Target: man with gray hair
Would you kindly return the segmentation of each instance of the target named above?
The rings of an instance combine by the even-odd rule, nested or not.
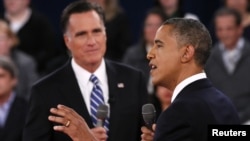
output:
[[[22,138],[22,133],[25,121],[28,106],[27,101],[26,101],[22,98],[18,97],[14,90],[15,87],[17,82],[17,69],[16,67],[10,58],[2,56],[0,56],[0,135],[1,141],[20,141]]]

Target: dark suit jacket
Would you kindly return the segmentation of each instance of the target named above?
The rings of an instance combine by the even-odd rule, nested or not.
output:
[[[53,123],[47,120],[50,114],[49,109],[52,107],[56,107],[57,104],[63,104],[72,108],[84,118],[90,128],[93,128],[92,122],[87,109],[71,65],[71,60],[66,65],[43,79],[34,85],[32,89],[32,94],[31,96],[29,113],[24,132],[24,141],[70,141],[70,138],[62,133],[53,131]],[[131,68],[123,65],[112,62],[106,60],[106,65],[109,89],[110,116],[109,137],[109,141],[137,141],[140,137],[140,128],[142,124],[141,107],[146,101],[146,92],[145,81],[140,71]],[[117,83],[123,83],[125,88],[119,88]]]
[[[175,140],[188,141],[207,141],[207,129],[209,124],[240,124],[236,109],[229,99],[222,93],[212,86],[210,82],[206,79],[202,79],[194,82],[185,87],[179,94],[170,106],[160,116],[157,122],[154,141],[171,141]]]
[[[28,108],[28,103],[24,99],[17,96],[16,95],[15,99],[12,104],[10,110],[4,127],[2,128],[0,128],[0,140],[3,141],[22,141],[22,134],[25,122],[25,120]]]

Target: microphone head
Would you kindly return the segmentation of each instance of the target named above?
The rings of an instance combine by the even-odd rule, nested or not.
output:
[[[99,105],[99,107],[97,109],[97,113],[96,117],[99,119],[106,119],[108,117],[109,109],[107,105],[103,104]]]
[[[149,103],[150,104],[144,104],[142,108],[142,114],[144,121],[147,125],[150,125],[154,123],[155,122],[156,112],[154,105]]]

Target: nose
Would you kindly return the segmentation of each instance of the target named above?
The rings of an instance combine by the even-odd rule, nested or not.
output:
[[[87,38],[87,44],[90,45],[94,45],[96,43],[96,39],[91,35],[90,34]]]
[[[150,60],[154,58],[155,58],[155,56],[153,52],[154,48],[153,46],[148,53],[146,57],[147,57],[148,60]]]

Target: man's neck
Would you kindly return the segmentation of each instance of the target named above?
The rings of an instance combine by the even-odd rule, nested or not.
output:
[[[12,13],[8,13],[7,11],[6,15],[7,19],[11,21],[17,21],[21,20],[26,17],[29,13],[29,10],[31,9],[27,8],[22,10],[21,10],[18,12]]]
[[[0,106],[1,106],[6,103],[9,99],[11,95],[11,92],[7,93],[9,94],[4,94],[0,96]]]

